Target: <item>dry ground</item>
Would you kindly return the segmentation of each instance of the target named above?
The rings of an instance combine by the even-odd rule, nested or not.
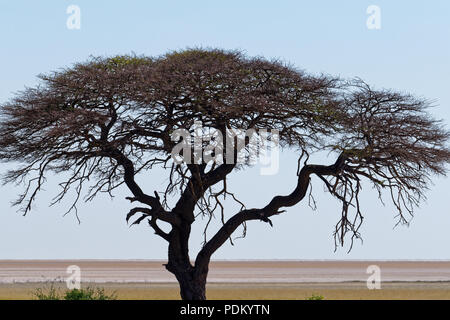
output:
[[[450,299],[450,261],[215,261],[211,263],[208,279],[207,298],[212,299],[305,299],[314,295],[320,295],[327,299]],[[179,291],[174,277],[163,267],[164,261],[62,260],[0,260],[0,299],[33,299],[32,292],[38,288],[49,286],[48,282],[67,277],[66,268],[70,265],[77,265],[81,268],[83,287],[90,285],[105,288],[107,292],[116,292],[119,299],[179,299]],[[365,282],[368,278],[367,267],[374,264],[381,268],[382,290],[368,290]],[[58,286],[64,287],[65,283],[61,282]]]
[[[326,299],[428,299],[450,299],[450,282],[414,282],[382,283],[382,290],[369,290],[365,287],[365,283],[354,282],[352,283],[293,283],[289,284],[273,283],[258,284],[254,283],[212,283],[208,285],[207,292],[208,299],[298,299],[303,300],[313,295],[322,295]],[[115,292],[119,299],[179,299],[179,295],[177,285],[172,283],[160,283],[156,284],[146,283],[105,283],[97,286],[104,288],[108,293]],[[33,299],[32,292],[37,288],[49,287],[49,283],[18,283],[14,284],[0,284],[0,299]],[[55,285],[64,287],[64,283]],[[90,284],[84,284],[85,288]],[[91,284],[92,288],[97,285]]]

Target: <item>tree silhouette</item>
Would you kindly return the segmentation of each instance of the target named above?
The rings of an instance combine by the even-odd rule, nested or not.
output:
[[[132,194],[127,199],[140,205],[131,209],[126,218],[136,224],[146,221],[156,234],[168,242],[168,261],[166,268],[177,277],[182,299],[206,299],[205,287],[211,255],[242,225],[251,220],[258,220],[272,224],[271,217],[302,201],[308,193],[313,175],[319,177],[330,194],[342,203],[341,215],[334,234],[337,245],[343,245],[345,237],[360,238],[359,228],[363,220],[359,198],[364,180],[373,185],[380,198],[385,189],[397,209],[399,222],[407,222],[422,198],[433,175],[444,175],[450,158],[448,145],[449,133],[440,122],[430,117],[427,110],[430,104],[427,100],[389,90],[375,90],[360,79],[348,81],[325,75],[310,75],[282,62],[248,57],[237,51],[188,49],[153,58],[137,56],[118,56],[110,58],[94,58],[66,69],[40,76],[40,86],[26,89],[1,106],[0,140],[0,160],[21,164],[4,175],[4,183],[25,182],[26,188],[15,203],[27,214],[50,172],[61,174],[64,180],[54,202],[60,202],[72,188],[77,196],[69,210],[76,210],[76,205],[81,196],[90,201],[101,192],[111,193],[124,183]],[[267,140],[278,141],[281,148],[297,150],[299,157],[298,167],[291,172],[299,176],[291,194],[274,196],[259,208],[248,208],[227,188],[226,179],[231,172],[251,166],[252,161],[238,161],[241,154],[250,159],[255,153],[254,138],[261,139],[261,131],[268,131]],[[188,243],[192,225],[199,214],[210,216],[217,211],[221,212],[223,225],[211,238],[207,239],[195,259],[190,260]],[[136,175],[143,176],[156,165],[167,169],[169,181],[165,189],[147,192],[136,182]],[[195,144],[196,123],[201,123],[200,135],[213,131],[232,140],[223,147],[220,139],[210,138]],[[242,209],[226,220],[223,200],[226,195],[236,200]],[[312,153],[327,151],[335,162],[327,165],[308,163]],[[174,139],[174,133],[184,129],[194,137]],[[253,130],[244,138],[232,134],[236,129]],[[180,143],[186,148],[175,154],[182,159],[177,161],[173,151]],[[202,161],[208,150],[212,160]],[[162,222],[169,225],[168,232],[161,226]],[[222,155],[222,161],[215,157],[218,150]],[[170,199],[176,200],[171,207]]]

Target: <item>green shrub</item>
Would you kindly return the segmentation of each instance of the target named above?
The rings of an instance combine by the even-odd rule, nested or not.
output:
[[[38,300],[116,300],[117,297],[114,291],[112,294],[105,293],[105,289],[101,288],[94,288],[88,287],[84,289],[76,289],[66,290],[62,292],[56,288],[52,283],[49,288],[39,288],[35,290],[32,294]]]
[[[324,297],[321,295],[317,295],[313,294],[313,295],[307,298],[306,300],[324,300]]]
[[[108,295],[106,294],[104,289],[102,288],[96,288],[96,289],[88,287],[89,288],[83,289],[74,289],[66,291],[64,296],[64,300],[116,300],[117,298],[115,294]]]

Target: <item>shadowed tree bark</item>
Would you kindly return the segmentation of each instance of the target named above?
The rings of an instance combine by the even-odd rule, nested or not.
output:
[[[334,234],[336,245],[343,245],[347,234],[352,241],[360,237],[359,228],[363,220],[359,198],[364,179],[374,187],[380,198],[385,189],[397,209],[399,223],[408,222],[434,174],[444,175],[450,158],[448,145],[449,133],[440,122],[430,117],[427,110],[429,102],[409,95],[387,90],[375,90],[359,79],[347,81],[324,75],[310,75],[282,62],[248,57],[237,51],[191,49],[154,57],[120,56],[109,58],[95,58],[63,70],[40,76],[41,84],[34,88],[27,88],[1,106],[0,141],[0,160],[21,164],[4,175],[4,183],[25,182],[26,187],[15,203],[27,213],[50,172],[62,174],[61,190],[52,203],[60,202],[72,188],[77,195],[68,211],[75,210],[82,195],[87,202],[103,191],[110,194],[119,186],[126,185],[131,194],[127,199],[138,206],[132,208],[126,217],[127,222],[134,218],[133,225],[146,221],[155,233],[168,242],[168,261],[166,267],[178,279],[182,299],[201,300],[206,298],[205,286],[211,257],[231,236],[237,228],[254,219],[272,224],[271,218],[302,201],[311,191],[311,176],[318,177],[328,192],[342,204],[341,215]],[[290,194],[273,196],[258,208],[247,208],[227,187],[227,177],[233,172],[251,165],[252,161],[237,161],[242,154],[251,160],[264,131],[270,141],[279,141],[280,148],[299,150],[299,166],[292,171],[298,178]],[[192,226],[199,214],[212,218],[219,211],[224,225],[206,241],[195,259],[191,259],[188,246]],[[146,192],[136,181],[136,175],[146,175],[155,165],[167,169],[169,181],[165,190]],[[327,151],[334,160],[325,165],[309,163],[310,154]],[[237,202],[242,209],[225,219],[224,199],[227,195]],[[174,139],[174,133],[184,129],[192,138]],[[247,138],[233,135],[236,129],[250,130]],[[172,155],[181,140],[189,149]],[[222,145],[217,135],[231,138],[234,143]],[[196,143],[195,134],[209,138]],[[221,151],[222,159],[216,157]]]

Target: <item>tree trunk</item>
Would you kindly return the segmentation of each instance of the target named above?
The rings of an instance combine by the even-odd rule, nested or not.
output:
[[[197,276],[195,274],[195,270],[190,272],[184,272],[175,274],[176,277],[179,283],[180,289],[180,295],[183,300],[206,300],[206,274],[201,275]]]
[[[180,288],[180,295],[183,300],[206,300],[206,281],[208,272],[208,268],[207,266],[200,269],[193,266],[190,261],[189,256],[188,244],[190,232],[190,223],[182,221],[181,225],[171,230],[170,237],[168,255],[168,263],[165,268],[174,275],[178,281]]]

